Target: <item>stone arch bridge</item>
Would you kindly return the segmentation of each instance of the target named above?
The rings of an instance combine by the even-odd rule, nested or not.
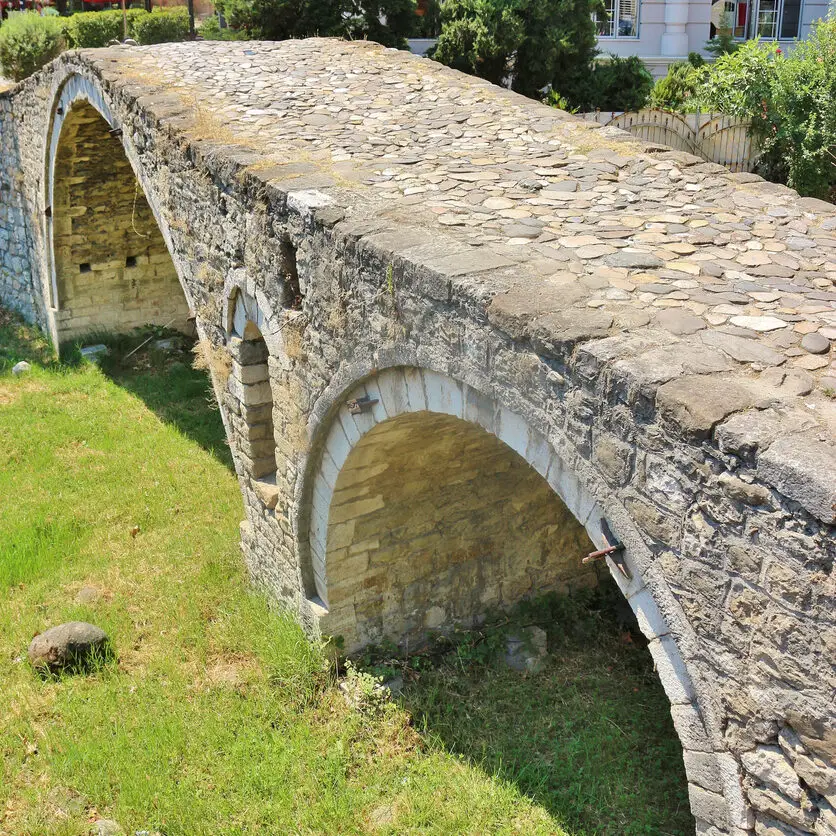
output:
[[[605,561],[639,618],[668,696],[683,751],[698,834],[836,834],[836,578],[833,571],[836,510],[836,354],[836,207],[586,122],[421,59],[366,43],[313,40],[280,43],[200,43],[70,52],[0,98],[0,296],[63,342],[97,328],[124,329],[150,322],[183,326],[193,318],[212,373],[244,498],[243,551],[254,580],[296,609],[309,630],[342,635],[350,648],[388,636],[407,640],[536,593],[596,583],[596,568],[579,562],[587,552],[622,543]]]

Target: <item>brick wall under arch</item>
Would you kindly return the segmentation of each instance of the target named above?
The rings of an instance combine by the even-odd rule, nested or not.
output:
[[[188,331],[189,308],[170,254],[151,209],[119,139],[110,133],[111,127],[90,102],[80,99],[71,104],[63,118],[53,162],[51,220],[55,278],[52,302],[58,341],[66,341],[93,331],[125,332],[148,323]]]
[[[596,566],[580,562],[594,547],[584,530],[546,481],[518,453],[476,424],[444,414],[423,411],[401,415],[378,424],[358,441],[339,472],[330,505],[325,559],[329,612],[321,625],[328,633],[341,635],[348,651],[388,638],[415,647],[424,640],[428,631],[476,624],[492,610],[505,609],[523,599],[552,591],[565,593],[598,583]]]

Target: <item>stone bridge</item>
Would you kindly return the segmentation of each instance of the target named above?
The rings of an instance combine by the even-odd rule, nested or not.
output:
[[[311,40],[280,43],[202,43],[73,52],[0,98],[0,296],[63,342],[97,329],[119,330],[150,322],[184,327],[193,318],[218,397],[244,499],[243,552],[255,582],[295,609],[308,630],[342,636],[349,650],[386,637],[414,643],[428,630],[475,622],[488,610],[549,590],[566,591],[597,582],[605,564],[580,564],[585,553],[619,542],[626,548],[605,561],[645,631],[681,740],[698,834],[836,834],[836,577],[834,571],[836,380],[836,207],[569,116],[422,59],[366,43]]]

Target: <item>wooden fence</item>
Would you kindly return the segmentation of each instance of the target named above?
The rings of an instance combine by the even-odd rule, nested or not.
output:
[[[659,109],[644,109],[636,112],[599,112],[580,114],[583,118],[603,124],[620,128],[648,142],[662,144],[678,150],[683,150],[709,161],[720,164],[735,172],[747,172],[753,170],[756,160],[756,148],[749,130],[749,122],[722,114],[705,113],[679,114]]]

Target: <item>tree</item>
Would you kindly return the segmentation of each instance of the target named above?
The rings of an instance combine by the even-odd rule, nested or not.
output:
[[[445,64],[497,83],[511,77],[513,90],[537,98],[541,90],[548,86],[572,103],[576,100],[578,91],[588,77],[596,51],[596,30],[593,14],[605,14],[602,0],[448,0],[442,6],[442,31],[433,57]]]
[[[388,46],[404,47],[414,23],[416,0],[217,0],[216,9],[224,15],[232,28],[245,31],[252,37],[269,40],[326,36],[373,40]]]

